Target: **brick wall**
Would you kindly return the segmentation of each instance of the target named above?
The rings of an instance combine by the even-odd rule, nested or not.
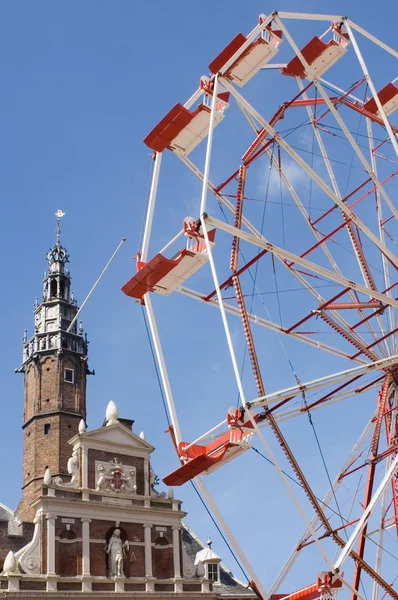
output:
[[[80,419],[86,417],[86,363],[78,356],[65,351],[59,357],[54,354],[44,355],[31,360],[25,367],[24,423],[23,496],[16,513],[24,520],[29,521],[33,520],[34,514],[28,505],[40,494],[42,478],[47,467],[51,470],[53,476],[67,477],[67,463],[73,451],[67,442],[77,433]],[[74,383],[64,382],[64,372],[66,368],[74,370]]]
[[[80,415],[54,413],[46,415],[39,415],[29,423],[24,429],[23,489],[23,497],[17,509],[17,513],[23,520],[30,521],[34,519],[34,512],[29,506],[31,502],[41,494],[42,483],[46,467],[50,468],[52,475],[64,477],[68,480],[67,463],[72,453],[72,449],[68,442],[78,431],[78,426],[81,419]]]
[[[24,523],[19,527],[20,531],[20,535],[8,535],[8,521],[0,521],[0,567],[2,566],[6,556],[10,550],[16,552],[30,542],[33,536],[34,528],[34,523]]]

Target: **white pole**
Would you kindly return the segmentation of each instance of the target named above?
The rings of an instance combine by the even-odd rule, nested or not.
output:
[[[354,29],[360,33],[365,37],[366,37],[374,43],[382,48],[386,51],[391,54],[396,58],[398,58],[398,52],[387,45],[355,23],[350,20],[347,20],[353,29]]]
[[[267,600],[268,596],[266,591],[262,585],[260,580],[253,569],[250,564],[228,525],[214,501],[212,497],[201,479],[198,475],[195,479],[195,482],[206,500],[214,516],[220,525],[233,548],[239,557],[241,561],[251,578],[255,583],[263,599]]]
[[[347,542],[340,555],[333,567],[334,570],[340,569],[342,565],[352,549],[357,540],[357,539],[368,520],[376,505],[383,493],[384,489],[385,489],[398,466],[398,455],[397,455],[382,480],[379,486],[373,496],[372,499],[367,507],[364,511],[352,534]]]
[[[167,371],[159,336],[149,292],[145,296],[145,306],[148,317],[148,320],[153,342],[162,382],[171,421],[174,429],[174,433],[177,444],[181,443],[181,433],[172,393],[171,387]]]
[[[141,261],[146,262],[147,258],[152,225],[155,204],[159,179],[160,169],[162,157],[162,153],[155,153],[155,159],[151,185],[150,194],[148,204],[146,220],[143,238],[141,253]]]
[[[210,119],[208,133],[206,153],[204,173],[200,209],[200,216],[204,213],[206,209],[207,190],[209,178],[211,157],[212,146],[214,126],[215,117],[217,100],[218,86],[218,75],[215,75],[213,82],[213,86]]]
[[[111,263],[119,251],[121,247],[126,240],[126,238],[122,238],[122,239],[114,252],[104,268],[96,281],[92,287],[84,301],[74,317],[66,331],[70,332],[74,324],[78,318],[81,312],[103,276]]]

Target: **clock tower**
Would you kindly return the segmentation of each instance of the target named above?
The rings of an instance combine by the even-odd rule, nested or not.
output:
[[[86,419],[86,377],[90,372],[87,365],[88,343],[80,321],[79,327],[75,319],[78,309],[77,303],[71,292],[71,277],[68,269],[69,255],[60,240],[60,219],[64,213],[57,211],[57,232],[55,246],[47,253],[48,269],[44,274],[42,302],[36,302],[34,314],[34,333],[29,339],[24,335],[22,367],[18,371],[24,373],[24,425],[23,497],[15,513],[24,521],[33,521],[34,512],[30,505],[35,499],[41,488],[44,472],[48,468],[55,477],[68,476],[67,463],[70,453],[67,441],[77,433],[79,422]]]

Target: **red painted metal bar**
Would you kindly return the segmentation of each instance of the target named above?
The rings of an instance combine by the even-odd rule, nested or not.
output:
[[[262,154],[273,142],[275,138],[271,138],[264,147],[254,154],[253,154],[261,143],[266,139],[267,133],[265,129],[262,129],[258,134],[256,138],[242,157],[242,161],[245,166],[248,166]],[[284,118],[284,114],[287,108],[314,84],[311,82],[290,101],[285,102],[279,107],[270,120],[269,123],[272,127],[280,120]],[[239,174],[239,168],[225,181],[215,188],[218,193]]]
[[[356,309],[375,308],[379,308],[383,304],[377,300],[367,302],[357,302],[337,303],[333,303],[328,305],[328,310],[335,310]]]
[[[244,193],[246,174],[246,168],[243,164],[239,169],[238,185],[237,189],[236,206],[235,210],[234,227],[241,229],[242,213],[243,209]],[[235,273],[238,265],[239,245],[240,240],[237,236],[233,236],[232,242],[230,262],[230,269]]]
[[[334,532],[340,531],[345,529],[348,527],[353,525],[359,521],[359,517],[358,519],[353,520],[335,529],[334,528]],[[305,542],[298,545],[297,550],[301,550],[301,549],[314,543],[315,543],[315,540],[311,540]],[[319,538],[317,539],[323,539],[329,536],[329,534],[327,533],[317,537]]]
[[[269,251],[265,249],[261,251],[254,257],[238,270],[236,271],[235,275],[239,276],[241,274],[249,268],[263,256]],[[224,289],[232,284],[232,280],[233,274],[230,277],[220,284],[220,290]],[[208,301],[213,298],[216,294],[216,290],[211,291],[213,292],[202,298],[206,301]]]
[[[398,408],[394,407],[388,410],[384,416],[386,436],[388,445],[391,446],[393,440],[396,444],[398,440],[398,416],[396,415],[392,418],[392,412]],[[392,488],[392,500],[391,505],[393,506],[394,514],[394,520],[397,533],[398,535],[398,473],[395,473],[391,480]],[[395,389],[395,393],[391,395],[388,400],[390,407],[392,404],[393,400],[395,400],[395,396],[398,392]],[[397,455],[398,450],[394,450],[394,454]],[[392,429],[392,435],[390,434]]]
[[[349,288],[344,288],[343,290],[334,296],[328,301],[321,305],[317,308],[317,311],[326,308],[329,303],[333,302],[342,296],[347,292]],[[313,312],[311,312],[311,313],[293,325],[289,328],[285,330],[287,334],[288,333],[289,333],[306,321],[312,317],[317,315]]]
[[[347,98],[347,96],[361,86],[364,81],[366,81],[366,77],[364,77],[356,83],[350,89],[340,96],[336,97],[330,97],[330,100],[333,104],[335,108]],[[320,115],[314,122],[315,124],[317,123],[327,115],[330,111],[329,107],[325,112]]]
[[[330,398],[335,394],[363,376],[363,374],[354,377],[337,387],[327,394],[322,397],[318,400],[300,409],[302,412],[306,412],[316,406],[326,401]]]
[[[356,358],[363,353],[367,354],[366,353],[365,350],[367,351],[371,349],[371,348],[385,340],[398,331],[398,327],[397,327],[372,343],[372,344],[367,345],[365,349],[350,357],[351,359],[355,359]]]
[[[373,361],[379,360],[379,356],[366,347],[363,347],[350,333],[345,330],[339,325],[328,315],[323,312],[319,313],[319,317],[323,320],[333,329],[360,351],[359,353],[350,357],[352,360],[361,354],[364,354]]]
[[[389,305],[383,304],[382,305],[378,310],[377,310],[373,313],[369,315],[354,325],[350,327],[351,331],[355,329],[371,318],[377,315],[382,313],[387,307]],[[382,292],[384,294],[386,293],[398,285],[398,281]],[[398,300],[398,296],[394,299]]]
[[[322,245],[329,239],[339,231],[345,227],[346,227],[347,223],[348,222],[344,222],[327,235],[322,234],[320,234],[325,236],[299,256],[301,257],[299,258],[303,258]],[[292,266],[296,263],[292,261],[292,262],[288,263],[289,268],[290,267]]]

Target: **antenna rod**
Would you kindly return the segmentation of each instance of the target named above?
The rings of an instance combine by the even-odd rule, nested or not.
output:
[[[127,239],[123,237],[119,244],[101,273],[91,289],[88,294],[75,316],[72,320],[69,326],[66,331],[70,333],[71,329],[76,321],[85,305],[103,276],[111,263],[117,254],[123,244]]]

